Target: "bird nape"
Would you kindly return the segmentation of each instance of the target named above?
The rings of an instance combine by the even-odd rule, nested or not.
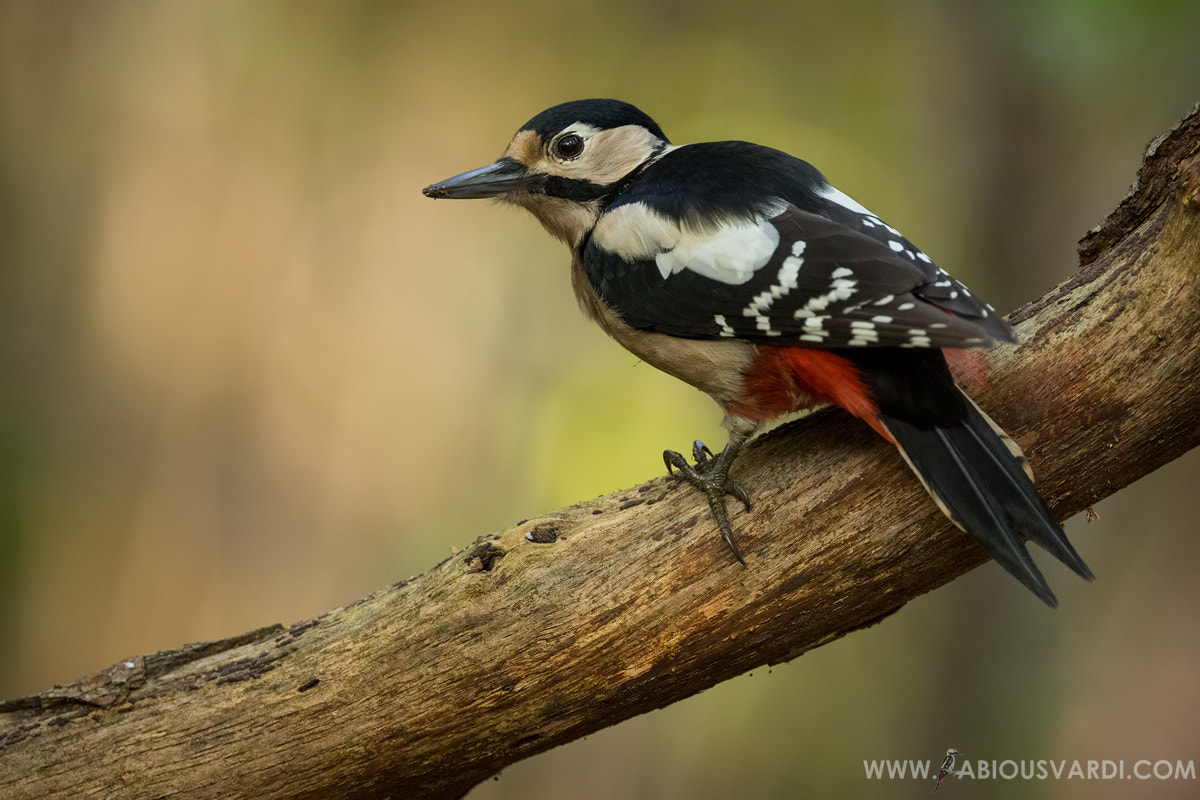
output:
[[[728,474],[740,447],[762,426],[786,414],[831,403],[862,419],[898,450],[948,519],[974,537],[996,561],[1049,606],[1058,602],[1024,545],[1033,540],[1085,579],[1093,576],[1035,487],[1023,454],[1013,441],[954,384],[942,349],[985,347],[994,341],[1017,341],[1006,321],[891,226],[826,181],[816,167],[781,151],[739,140],[673,146],[655,121],[629,103],[603,98],[562,103],[540,112],[519,129],[496,162],[433,184],[423,191],[430,198],[496,198],[523,207],[570,248],[572,284],[581,307],[604,331],[640,359],[709,394],[723,410],[730,441],[717,456],[697,441],[692,462],[670,450],[663,460],[706,495],[716,524],[732,552],[743,563],[724,504],[727,493],[750,509],[750,494]]]

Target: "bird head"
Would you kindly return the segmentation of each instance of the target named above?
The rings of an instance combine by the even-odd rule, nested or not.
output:
[[[570,101],[550,108],[533,117],[518,130],[499,159],[489,165],[471,170],[426,187],[422,192],[428,197],[458,199],[494,198],[526,208],[536,216],[551,234],[574,247],[593,225],[609,200],[643,167],[665,152],[671,146],[656,122],[629,103],[606,99]]]

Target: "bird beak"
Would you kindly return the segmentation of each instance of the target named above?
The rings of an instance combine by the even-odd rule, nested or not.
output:
[[[429,198],[465,199],[490,198],[506,194],[535,192],[541,190],[541,176],[531,175],[527,167],[514,159],[502,158],[493,164],[463,173],[426,187],[422,192]]]

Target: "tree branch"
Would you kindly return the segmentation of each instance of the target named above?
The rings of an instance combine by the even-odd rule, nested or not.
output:
[[[755,667],[787,660],[874,622],[986,560],[982,551],[941,516],[892,449],[847,414],[823,412],[763,438],[740,457],[734,471],[753,491],[755,510],[734,518],[749,567],[737,565],[714,530],[701,495],[668,478],[553,512],[482,540],[424,574],[309,621],[130,660],[39,695],[0,704],[0,795],[6,797],[91,796],[220,798],[457,796],[509,764],[641,713],[673,703]],[[1024,448],[1051,504],[1062,518],[1072,515],[1200,444],[1200,133],[1200,107],[1149,150],[1134,191],[1081,245],[1082,267],[1073,278],[1012,316],[1024,345],[994,350],[990,385],[973,394]]]

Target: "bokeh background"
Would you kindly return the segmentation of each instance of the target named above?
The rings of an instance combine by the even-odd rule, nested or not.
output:
[[[1037,296],[1074,272],[1076,240],[1116,205],[1134,178],[1145,145],[1200,101],[1200,4],[1192,0],[950,0],[734,3],[649,0],[593,2],[29,2],[0,2],[0,697],[36,692],[134,655],[308,618],[435,565],[454,548],[534,514],[636,483],[661,472],[660,449],[724,439],[709,400],[636,362],[582,319],[569,292],[566,252],[523,213],[482,203],[428,202],[418,190],[437,179],[492,161],[521,122],[552,103],[587,96],[623,97],[650,112],[676,142],[745,137],[804,156],[1005,312]],[[928,795],[928,782],[867,782],[863,759],[934,759],[952,745],[973,759],[1200,760],[1200,587],[1200,453],[1191,453],[1097,506],[1099,521],[1070,520],[1068,530],[1100,579],[1091,586],[1048,564],[1062,608],[1050,613],[991,564],[914,603],[881,625],[510,768],[471,798],[688,798]],[[1196,797],[1198,781],[970,781],[942,789],[957,797]]]

